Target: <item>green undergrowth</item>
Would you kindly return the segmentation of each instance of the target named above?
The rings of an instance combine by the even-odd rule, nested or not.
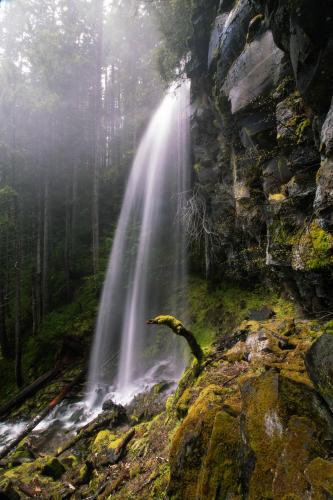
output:
[[[82,355],[87,350],[90,342],[96,316],[99,292],[101,288],[104,276],[102,272],[96,279],[92,276],[84,278],[81,285],[76,291],[71,302],[50,312],[45,318],[37,335],[24,339],[22,363],[25,385],[43,373],[51,369],[62,356],[68,345],[68,339],[82,346]],[[5,382],[0,385],[0,401],[12,397],[17,391],[14,375],[14,364],[12,360],[5,360],[0,358],[0,372],[1,380]]]
[[[192,276],[189,283],[189,308],[190,314],[189,327],[196,337],[201,346],[205,348],[212,344],[216,337],[227,333],[237,325],[247,318],[251,310],[257,310],[266,306],[273,309],[277,317],[290,317],[295,315],[295,309],[293,304],[282,298],[277,293],[262,286],[252,288],[248,288],[238,285],[226,283],[214,289],[213,290],[205,280]]]
[[[64,306],[49,313],[46,317],[38,334],[28,340],[25,351],[24,361],[26,366],[30,368],[35,366],[35,361],[39,360],[38,370],[42,372],[49,368],[57,353],[68,336],[75,339],[85,342],[89,341],[90,335],[92,331],[96,315],[98,304],[98,294],[101,284],[91,276],[84,279],[82,286],[77,290],[72,302]]]

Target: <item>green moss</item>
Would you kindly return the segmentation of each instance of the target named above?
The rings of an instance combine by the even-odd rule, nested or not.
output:
[[[333,320],[329,320],[331,321],[326,322],[323,327],[324,334],[325,333],[329,333],[333,334]]]
[[[162,464],[156,472],[153,472],[154,476],[149,478],[149,480],[153,480],[153,485],[150,491],[151,498],[160,500],[167,499],[167,489],[170,477],[170,469],[168,464]]]
[[[294,137],[295,141],[297,144],[301,144],[304,140],[305,138],[305,134],[307,130],[311,125],[311,121],[303,114],[298,114],[300,115],[295,115],[291,118],[289,120],[286,125],[287,128],[292,130],[293,132]]]
[[[311,225],[301,232],[294,245],[293,250],[293,261],[292,259],[293,268],[306,271],[319,270],[329,267],[333,264],[333,236],[329,233],[320,227],[318,221],[314,221]]]
[[[312,487],[314,495],[313,498],[324,498],[320,495],[323,491],[331,497],[333,496],[333,463],[323,459],[319,457],[317,457],[309,464],[305,471],[305,475]]]
[[[252,379],[245,383],[242,389],[242,394],[244,401],[245,422],[244,430],[248,438],[248,443],[255,455],[255,467],[251,477],[249,497],[253,499],[261,498],[265,499],[272,498],[272,485],[274,474],[274,470],[279,456],[280,456],[283,439],[283,429],[278,404],[278,376],[272,372],[270,372],[256,379]]]
[[[190,408],[186,417],[175,433],[173,437],[170,453],[170,475],[169,494],[172,499],[196,498],[197,484],[197,480],[202,464],[210,438],[214,424],[215,416],[221,404],[221,396],[222,392],[220,387],[215,385],[210,385],[201,391],[199,396]]]
[[[212,498],[217,499],[234,498],[240,494],[241,483],[240,479],[241,473],[241,467],[237,459],[240,453],[241,439],[240,434],[239,419],[235,418],[224,412],[219,412],[215,417],[213,429],[210,440],[206,457],[200,472],[197,489],[197,498]]]
[[[61,478],[65,471],[66,470],[62,463],[56,458],[54,457],[47,461],[41,470],[41,474],[45,476],[51,477],[52,479],[57,480]]]
[[[309,461],[319,452],[315,435],[315,427],[312,421],[305,417],[292,416],[288,423],[288,427],[284,434],[283,449],[275,470],[275,476],[273,484],[273,498],[282,498],[280,499],[294,498],[302,500],[308,496],[308,483],[304,475],[304,470]]]
[[[97,435],[92,445],[92,452],[98,454],[103,452],[107,450],[108,449],[114,449],[118,446],[121,441],[116,435],[109,430],[101,430]]]
[[[176,407],[176,409],[177,417],[181,419],[185,417],[188,411],[189,405],[192,397],[192,393],[190,388],[186,388],[182,395],[178,401]]]
[[[89,483],[90,480],[92,475],[93,468],[91,463],[89,462],[87,462],[83,464],[79,470],[78,477],[78,481],[81,485]]]
[[[276,217],[272,222],[269,227],[270,243],[270,252],[274,260],[281,262],[290,262],[292,253],[293,245],[295,241],[296,231],[287,224],[284,218]]]
[[[200,162],[197,162],[194,166],[193,168],[197,175],[199,174],[202,169],[202,166]]]

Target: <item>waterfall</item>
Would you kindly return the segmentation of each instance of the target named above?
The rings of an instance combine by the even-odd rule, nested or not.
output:
[[[178,338],[163,330],[162,337],[152,328],[147,327],[146,320],[158,314],[184,314],[184,288],[186,284],[186,266],[185,239],[181,225],[180,214],[189,186],[189,171],[188,166],[190,85],[187,80],[170,88],[154,115],[141,141],[132,166],[115,234],[106,277],[101,298],[89,368],[90,399],[96,400],[96,390],[101,391],[103,387],[112,386],[120,399],[127,399],[138,387],[138,381],[148,373],[152,374],[157,366],[166,368],[169,376],[175,376],[183,367],[182,343],[178,343]]]

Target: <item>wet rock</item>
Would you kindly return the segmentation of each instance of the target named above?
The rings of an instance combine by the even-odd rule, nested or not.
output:
[[[193,56],[187,65],[186,70],[189,77],[198,76],[207,70],[207,56],[209,48],[210,36],[210,32],[206,27],[211,25],[215,18],[217,10],[218,2],[217,0],[206,0],[203,7],[199,1],[192,10],[192,24],[195,28],[192,35],[190,42],[192,49]]]
[[[166,400],[175,386],[174,382],[164,381],[158,384],[157,384],[148,392],[136,395],[132,401],[127,407],[127,413],[132,420],[139,421],[148,420],[164,410]]]
[[[220,0],[219,7],[219,12],[223,13],[226,12],[230,12],[230,10],[234,7],[235,1],[236,0]]]
[[[116,426],[119,425],[127,420],[127,415],[125,407],[121,405],[115,403],[110,399],[108,400],[107,400],[103,403],[102,408],[103,412],[105,412],[109,415],[112,422],[112,425]]]
[[[315,212],[320,220],[322,225],[328,229],[333,229],[333,160],[324,160],[317,174],[317,188],[315,196],[314,205]]]
[[[35,457],[34,456],[29,449],[21,449],[20,450],[16,450],[11,456],[11,463],[14,465],[19,465],[33,461]]]
[[[247,0],[240,0],[235,6],[233,10],[228,17],[228,21],[225,25],[223,32],[220,38],[220,45],[219,58],[217,68],[217,77],[222,84],[227,76],[229,70],[234,61],[244,48],[248,31],[248,27],[251,20],[257,12],[251,3]]]
[[[265,166],[263,170],[263,189],[267,197],[271,193],[281,192],[281,186],[289,181],[293,175],[291,169],[288,167],[286,158],[280,156],[269,161]]]
[[[307,353],[305,359],[306,368],[311,379],[322,396],[329,406],[333,413],[333,335],[329,333],[323,335],[317,340],[316,340]]]
[[[259,321],[264,321],[272,318],[276,314],[274,310],[267,306],[265,306],[258,310],[251,310],[248,316],[249,321],[250,320]]]
[[[60,479],[66,470],[62,463],[58,459],[54,457],[47,461],[41,470],[41,474],[45,476],[51,477],[52,479],[56,480]]]
[[[253,112],[251,114],[240,120],[240,138],[243,146],[248,149],[249,148],[258,147],[256,146],[264,147],[264,146],[272,143],[273,139],[271,133],[275,128],[275,121],[274,117],[269,115],[261,111]]]
[[[227,18],[227,14],[219,16],[215,19],[214,26],[212,31],[209,45],[208,60],[208,68],[210,67],[213,61],[217,59],[220,43],[220,41]]]
[[[225,94],[231,102],[231,108],[233,114],[244,108],[259,96],[269,91],[283,78],[285,72],[284,53],[274,44],[272,32],[267,32],[246,46],[241,54],[234,62],[228,73],[226,80],[223,87]]]
[[[288,143],[295,144],[303,142],[308,131],[312,137],[312,131],[310,127],[311,123],[309,119],[306,115],[302,99],[296,91],[285,99],[277,104],[276,109],[277,131],[277,137],[281,145],[283,142],[286,146]]]
[[[116,403],[112,400],[110,399],[103,402],[102,409],[104,411],[112,411],[120,416],[121,416],[127,413],[124,407],[123,406]]]
[[[322,154],[328,157],[333,156],[333,101],[332,101],[330,109],[327,115],[321,131],[321,141],[320,148]]]

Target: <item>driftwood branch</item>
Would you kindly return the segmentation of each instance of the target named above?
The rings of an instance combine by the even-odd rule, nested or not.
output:
[[[147,324],[152,324],[163,325],[167,326],[177,335],[184,337],[188,343],[190,347],[192,353],[200,364],[203,359],[203,352],[201,347],[198,343],[194,336],[190,331],[185,328],[181,321],[172,316],[168,315],[159,315],[154,318],[147,321]]]
[[[1,417],[5,416],[12,410],[17,407],[21,404],[27,399],[32,396],[42,387],[48,382],[54,378],[59,372],[58,367],[44,374],[37,379],[26,387],[13,398],[7,402],[0,406],[0,415]]]
[[[94,435],[100,430],[104,429],[110,426],[114,420],[114,416],[108,412],[105,417],[99,415],[95,421],[90,422],[80,429],[78,433],[67,441],[61,448],[59,448],[55,454],[56,457],[58,457],[66,451],[74,446],[75,444],[83,439],[87,439]]]
[[[33,419],[19,435],[0,452],[0,460],[6,456],[27,436],[32,432],[34,428],[48,416],[51,412],[67,395],[83,378],[85,376],[86,370],[83,370],[74,380],[64,387],[60,393],[50,402],[46,408]]]

